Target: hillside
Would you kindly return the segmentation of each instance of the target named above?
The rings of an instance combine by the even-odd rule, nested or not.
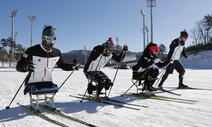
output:
[[[208,50],[200,52],[199,52],[195,54],[190,54],[188,58],[185,59],[184,57],[181,58],[182,62],[185,67],[185,68],[196,69],[212,69],[212,50]]]
[[[207,51],[202,51],[194,54],[190,54],[188,58],[186,60],[183,56],[181,59],[182,62],[185,67],[185,68],[196,69],[212,69],[212,50],[205,50]],[[72,63],[73,59],[76,59],[80,64],[84,64],[85,63],[85,59],[84,54],[85,54],[84,50],[75,50],[65,53],[62,54],[64,60],[70,63]],[[126,59],[125,57],[124,61],[129,61],[134,60],[136,59],[136,55],[141,55],[141,52],[129,52],[131,51],[127,52]],[[92,51],[87,51],[87,55],[88,57],[91,52]],[[161,58],[161,56],[158,57]]]
[[[79,63],[84,65],[85,61],[85,51],[83,50],[72,50],[72,51],[65,53],[62,54],[63,60],[69,63],[73,63],[72,62],[75,58]],[[126,55],[126,57],[124,61],[134,60],[136,59],[136,55],[140,55],[142,53],[140,52],[134,52],[128,51]],[[86,56],[88,57],[90,55],[91,51],[89,50],[86,51]]]

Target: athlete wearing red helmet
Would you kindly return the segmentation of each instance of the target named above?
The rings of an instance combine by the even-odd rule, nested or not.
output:
[[[142,90],[156,91],[156,89],[152,86],[154,83],[156,79],[159,74],[159,72],[158,68],[166,66],[169,62],[170,61],[163,62],[159,60],[157,60],[157,55],[159,52],[160,51],[158,45],[154,43],[149,43],[151,44],[148,44],[140,58],[138,62],[135,66],[132,67],[133,71],[133,79],[138,80],[139,80],[140,83],[142,79],[143,81],[144,79],[144,86]]]

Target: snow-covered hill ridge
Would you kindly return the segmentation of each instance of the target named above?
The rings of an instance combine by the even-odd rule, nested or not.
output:
[[[186,59],[183,57],[181,59],[182,62],[185,67],[185,68],[198,69],[212,69],[212,50],[208,50],[206,51],[198,52],[197,54],[193,54],[189,55]]]

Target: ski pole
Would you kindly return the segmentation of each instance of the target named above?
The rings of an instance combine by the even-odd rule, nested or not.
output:
[[[58,89],[58,92],[61,88],[69,78],[73,73],[75,71],[72,71],[64,81],[60,86]],[[55,92],[52,96],[51,98],[57,93]]]
[[[116,72],[114,76],[112,84],[113,83],[114,84],[116,77],[119,69],[119,65],[120,63],[119,61],[118,66],[116,70]],[[124,51],[121,57],[121,61],[122,60],[126,52],[127,51]],[[111,85],[108,95],[108,98],[112,89],[112,86]]]
[[[161,72],[162,73],[155,85],[155,88],[157,86],[162,77],[165,73],[166,72],[166,68],[165,68],[162,70],[161,71],[159,74],[159,76]]]
[[[64,81],[58,89],[59,91],[60,89],[65,83],[73,73],[75,71],[72,71],[69,75]]]
[[[60,86],[58,89],[59,92],[60,89],[65,83],[73,73],[75,71],[72,71],[64,81]],[[49,98],[49,101],[52,99],[57,92],[53,92],[55,93]],[[48,102],[48,101],[47,100],[47,102]]]
[[[117,75],[119,68],[119,63],[116,71],[116,72],[114,76],[112,84],[113,83],[114,84],[115,79]],[[109,97],[112,87],[111,85],[108,95],[108,97]]]
[[[69,75],[60,86],[58,89],[58,91],[59,91],[61,87],[62,87],[72,74],[73,74],[74,70],[69,74]],[[77,64],[77,60],[74,59],[73,62],[75,64]],[[54,95],[56,94],[55,92]]]
[[[136,83],[140,81],[140,79],[141,81],[143,77],[144,79],[144,75],[151,69],[149,68],[147,69],[146,69],[144,73],[140,76],[140,78],[135,81],[131,87],[127,89],[128,90],[124,92],[121,96],[122,97],[135,85],[136,87]]]
[[[30,77],[31,73],[30,71],[28,74],[29,75],[27,75],[22,83],[16,93],[8,106],[6,106],[6,109],[10,109],[10,106],[19,92],[21,88],[27,79]]]

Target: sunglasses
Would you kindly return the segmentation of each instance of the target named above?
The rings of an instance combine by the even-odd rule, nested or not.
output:
[[[49,36],[45,36],[44,34],[44,38],[45,37],[47,41],[54,40],[55,42],[56,38],[57,37]]]

